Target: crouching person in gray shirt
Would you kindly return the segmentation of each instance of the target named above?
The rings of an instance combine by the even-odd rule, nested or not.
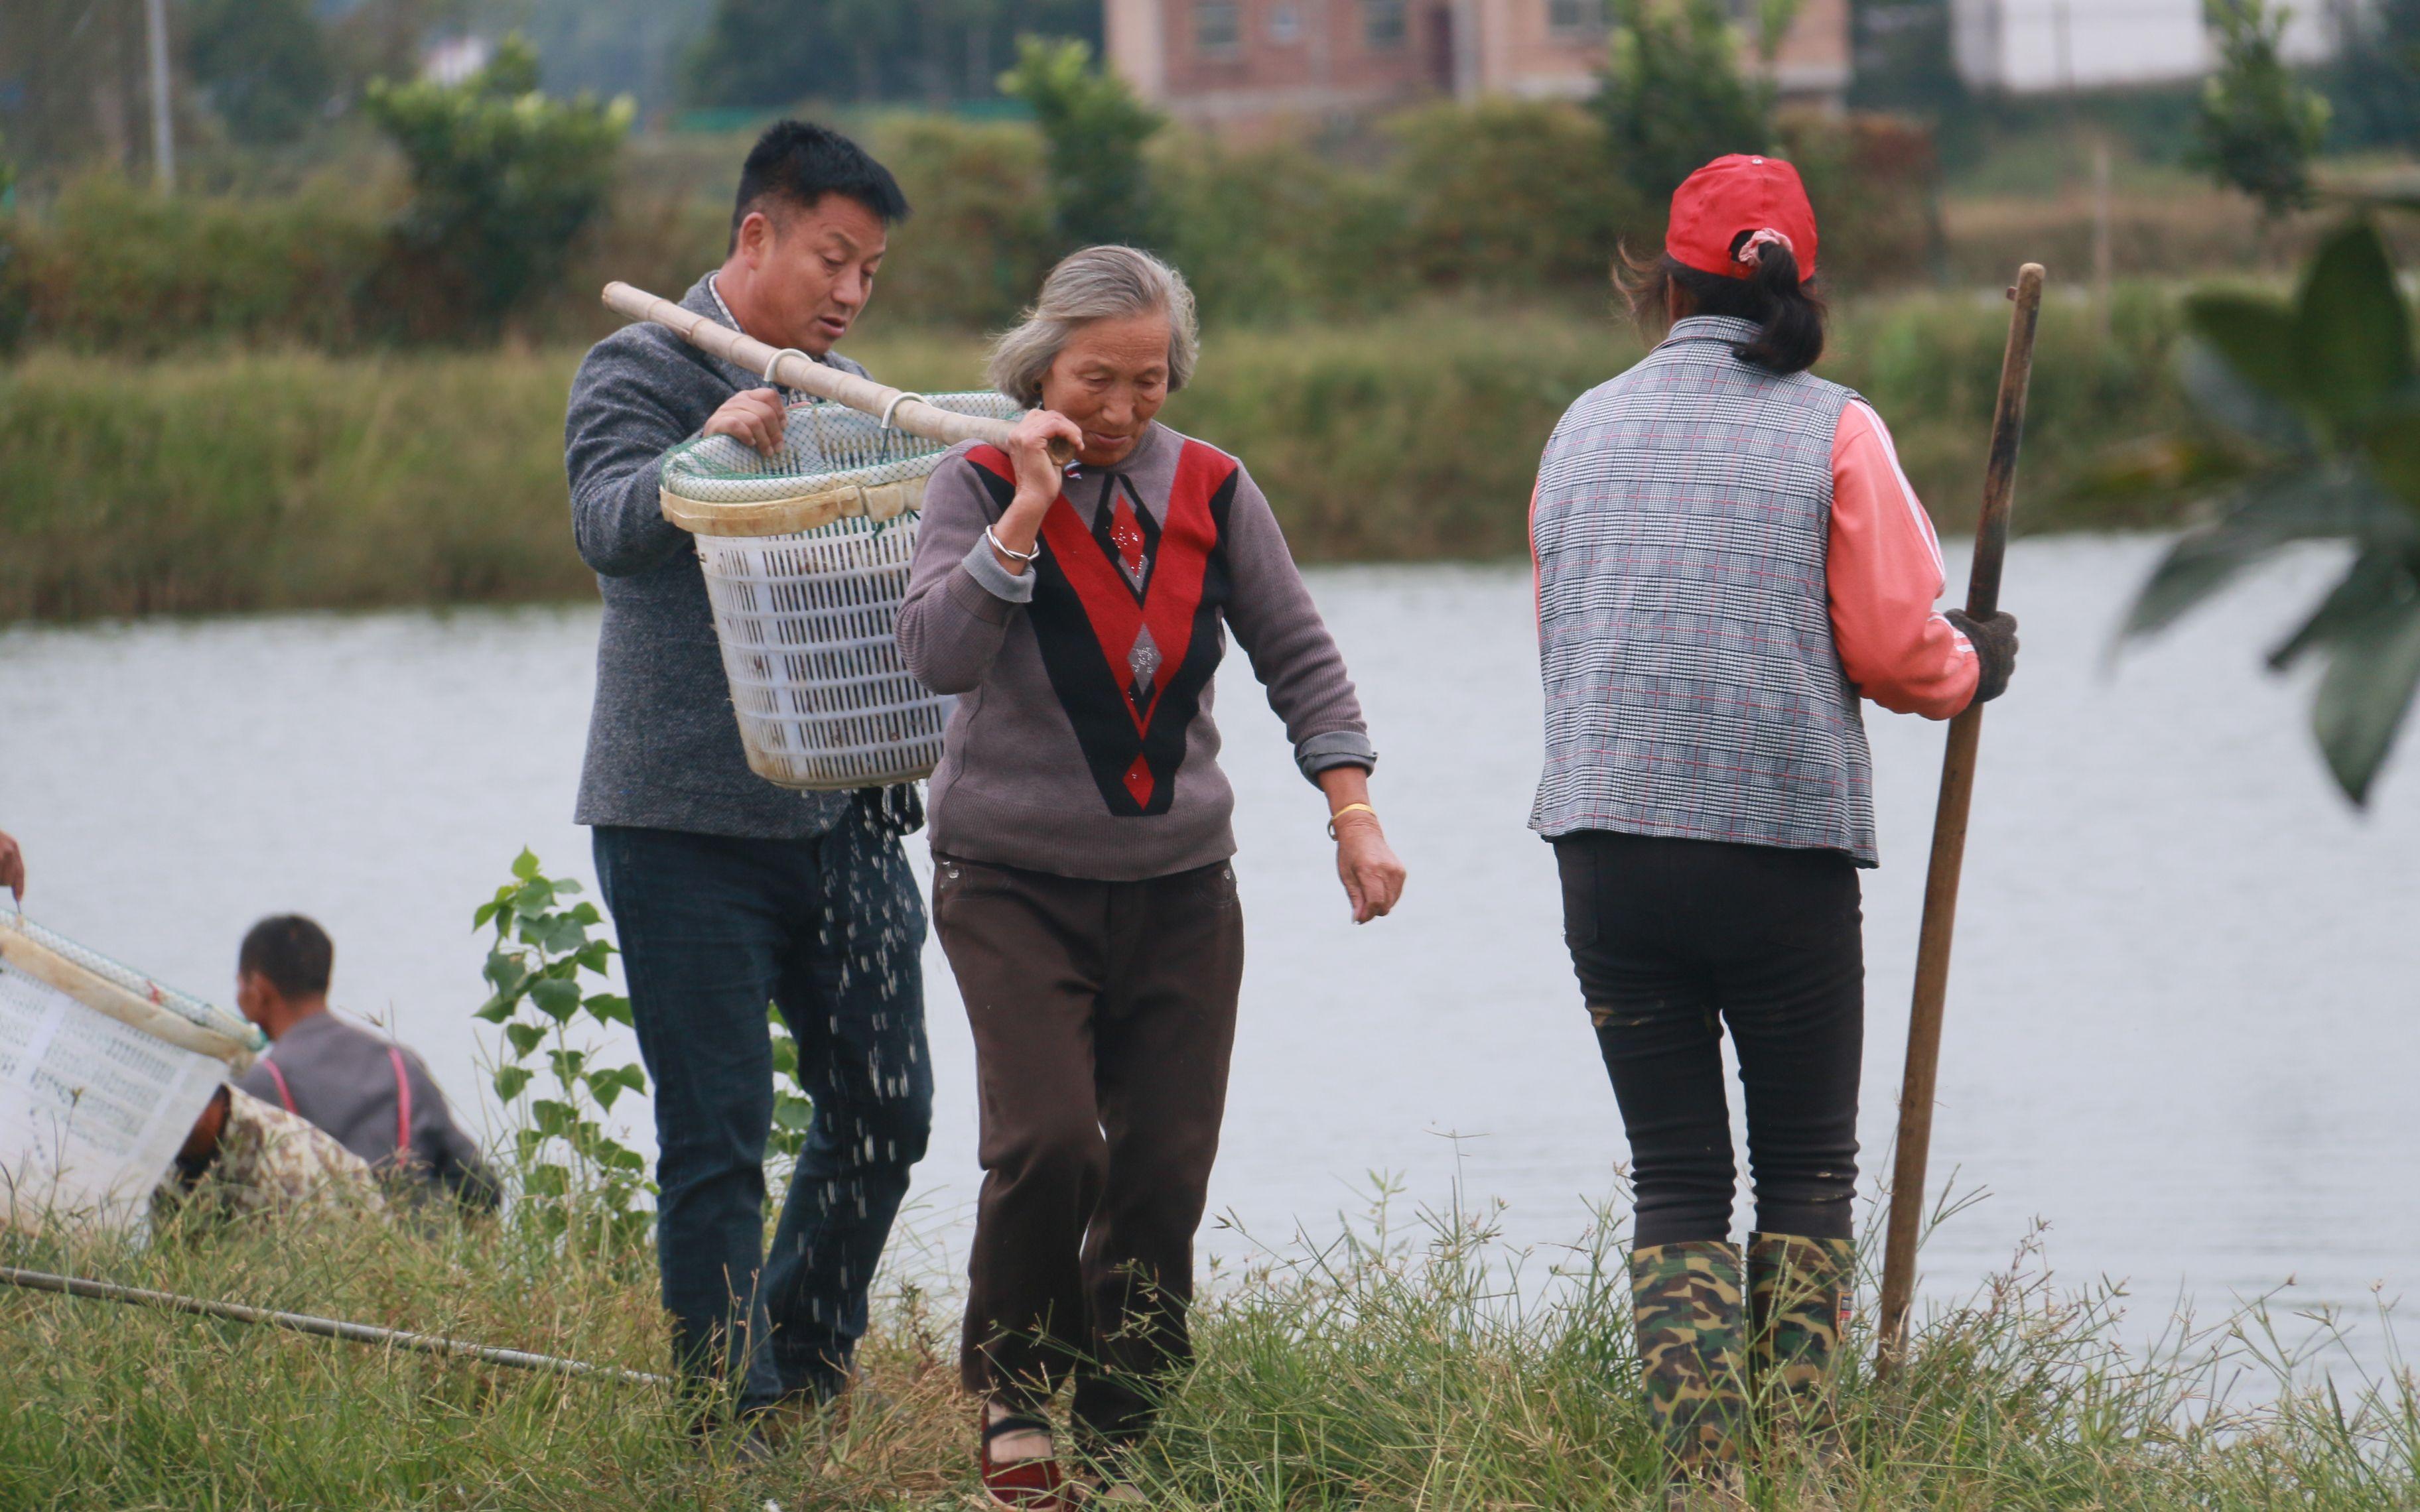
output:
[[[371,1168],[397,1181],[447,1195],[472,1210],[492,1211],[502,1189],[473,1142],[454,1121],[444,1097],[417,1054],[330,1012],[327,998],[333,965],[334,943],[317,922],[296,914],[264,918],[246,934],[239,954],[237,1005],[271,1041],[271,1050],[239,1079],[238,1088],[263,1103],[299,1117],[330,1135]]]
[[[702,352],[657,325],[619,330],[591,349],[573,383],[566,455],[575,536],[603,597],[595,702],[575,821],[591,826],[598,882],[619,939],[638,1040],[651,1078],[659,1148],[658,1257],[681,1372],[693,1384],[723,1381],[745,1416],[789,1396],[801,1405],[828,1400],[845,1388],[866,1319],[868,1285],[928,1134],[932,1092],[920,967],[926,916],[898,837],[921,822],[912,787],[801,795],[763,780],[748,768],[693,537],[661,517],[660,459],[700,433],[724,434],[769,453],[781,443],[783,397],[752,374]],[[814,125],[783,121],[766,132],[743,166],[727,261],[687,291],[683,307],[779,347],[859,373],[832,349],[864,306],[892,224],[908,208],[891,175],[848,139]],[[815,1109],[767,1258],[764,1246],[765,1156],[774,1105],[768,1001],[780,1011],[799,1044],[799,1076]]]

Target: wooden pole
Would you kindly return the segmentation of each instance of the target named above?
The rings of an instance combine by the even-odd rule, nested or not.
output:
[[[781,384],[882,418],[900,430],[950,446],[974,440],[1006,449],[1016,426],[1012,422],[958,413],[925,403],[918,396],[808,359],[792,349],[779,349],[668,301],[618,281],[606,285],[601,299],[608,307],[628,318],[661,324],[701,349]],[[1063,441],[1052,442],[1053,456],[1063,465],[1073,459],[1073,451]]]
[[[1917,1247],[1925,1211],[1927,1167],[1954,924],[1983,712],[1978,703],[1959,715],[1949,725],[1925,895],[1899,1117],[1885,1259],[1877,1367],[1886,1374],[1904,1358]],[[2044,272],[2041,265],[2027,263],[2009,294],[2015,302],[1999,386],[1980,515],[1976,532],[1966,613],[1979,619],[1997,613],[2016,465],[2022,440]]]
[[[360,1323],[265,1309],[9,1267],[0,1267],[0,1284],[93,1300],[106,1300],[195,1315],[265,1325],[317,1336],[389,1347],[409,1351],[474,1359],[489,1364],[567,1376],[591,1377],[649,1386],[670,1386],[674,1382],[665,1376],[594,1365],[564,1358],[474,1344],[442,1336],[416,1334]]]

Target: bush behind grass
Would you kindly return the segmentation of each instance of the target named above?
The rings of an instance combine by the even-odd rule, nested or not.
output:
[[[563,408],[577,351],[504,349],[483,353],[360,356],[238,353],[143,365],[45,351],[0,371],[0,620],[573,599],[594,592],[570,541],[561,448]],[[1527,551],[1527,501],[1542,444],[1571,400],[1637,359],[1643,342],[1600,306],[1505,306],[1446,301],[1356,323],[1213,331],[1195,386],[1171,401],[1165,419],[1245,458],[1306,562],[1502,558]],[[1947,532],[1971,523],[2005,337],[2006,304],[1972,297],[1925,296],[1844,307],[1823,372],[1867,393],[1893,426],[1906,470]],[[2024,529],[2133,526],[2159,522],[2067,498],[2078,471],[2107,446],[2180,423],[2167,361],[2174,316],[2156,293],[2129,291],[2103,343],[2082,305],[2054,305],[2043,322],[2018,517]],[[884,379],[926,392],[979,385],[981,345],[971,337],[892,330],[848,347]]]
[[[0,1504],[59,1509],[436,1508],[955,1508],[970,1502],[973,1406],[954,1386],[950,1297],[891,1280],[860,1358],[874,1396],[842,1425],[792,1420],[769,1466],[735,1465],[727,1439],[692,1450],[689,1409],[664,1388],[556,1378],[100,1303],[0,1288],[0,1343],[11,1363],[0,1419]],[[1517,1288],[1514,1270],[1541,1261],[1497,1248],[1482,1219],[1433,1215],[1410,1240],[1389,1233],[1380,1221],[1323,1245],[1292,1244],[1211,1284],[1194,1330],[1201,1354],[1140,1466],[1155,1504],[1172,1512],[1660,1510],[1658,1447],[1638,1398],[1621,1253],[1604,1229],[1561,1255],[1554,1285]],[[1907,1508],[2345,1512],[2413,1504],[2420,1492],[2420,1404],[2410,1377],[2232,1401],[2226,1385],[2280,1381],[2280,1357],[2258,1307],[2144,1355],[2120,1350],[2118,1294],[2062,1295],[2024,1256],[1964,1305],[1934,1311],[1898,1379],[1873,1380],[1864,1321],[1853,1328],[1840,1408],[1854,1463],[1824,1496],[1800,1450],[1776,1441],[1759,1446],[1755,1504],[1763,1509]],[[666,1347],[646,1252],[566,1253],[507,1220],[329,1221],[292,1230],[171,1227],[147,1246],[54,1236],[0,1238],[0,1261],[659,1370]]]

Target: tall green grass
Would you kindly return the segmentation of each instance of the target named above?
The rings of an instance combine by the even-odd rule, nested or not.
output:
[[[771,1463],[738,1465],[721,1442],[692,1448],[683,1407],[665,1390],[535,1375],[93,1302],[0,1289],[0,1504],[13,1509],[360,1508],[953,1508],[970,1504],[973,1406],[955,1390],[948,1293],[892,1282],[862,1357],[868,1392],[845,1423],[791,1422]],[[1604,1232],[1530,1265],[1560,1271],[1521,1285],[1482,1221],[1439,1214],[1408,1239],[1372,1227],[1320,1246],[1290,1245],[1215,1282],[1197,1317],[1200,1363],[1177,1387],[1141,1466],[1156,1504],[1172,1512],[1500,1512],[1504,1509],[1661,1509],[1657,1448],[1638,1400],[1620,1256]],[[1861,1320],[1841,1397],[1851,1464],[1825,1475],[1783,1443],[1759,1446],[1754,1503],[1774,1512],[1906,1508],[2350,1512],[2420,1504],[2420,1403],[2410,1374],[2370,1384],[2290,1382],[2258,1308],[2141,1353],[2121,1350],[2118,1296],[2060,1293],[2038,1265],[2023,1263],[1926,1322],[1906,1369],[1886,1384],[1871,1377]],[[659,1369],[664,1348],[645,1255],[565,1255],[511,1224],[393,1226],[336,1221],[291,1230],[171,1228],[148,1247],[54,1237],[0,1239],[0,1260]]]
[[[594,588],[572,548],[561,457],[563,406],[579,352],[562,348],[436,355],[226,354],[141,364],[46,351],[0,370],[0,619],[581,598]],[[1298,554],[1310,561],[1506,557],[1525,551],[1527,503],[1539,449],[1571,400],[1637,360],[1641,340],[1604,307],[1454,302],[1356,323],[1214,331],[1195,386],[1172,399],[1164,418],[1242,456],[1271,497]],[[2007,324],[1997,300],[1927,296],[1853,305],[1839,312],[1823,372],[1863,391],[1893,424],[1907,469],[1946,531],[1971,520]],[[2018,518],[2028,529],[2144,524],[2066,498],[2078,468],[2105,447],[2177,423],[2181,407],[2168,377],[2169,304],[2153,292],[2120,299],[2104,339],[2082,303],[2055,303],[2044,318]],[[893,332],[850,346],[883,378],[925,391],[979,385],[982,345],[972,337]]]

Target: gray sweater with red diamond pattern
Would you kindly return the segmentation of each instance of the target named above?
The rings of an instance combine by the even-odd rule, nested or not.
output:
[[[1074,466],[1037,541],[1041,558],[1021,575],[1006,572],[984,537],[1015,494],[1008,459],[991,447],[959,447],[930,478],[898,639],[909,669],[936,691],[959,694],[928,805],[935,853],[1079,878],[1137,881],[1219,862],[1233,855],[1232,790],[1217,761],[1221,742],[1213,716],[1214,675],[1232,628],[1287,732],[1306,778],[1334,765],[1375,765],[1356,691],[1264,497],[1237,460],[1155,423],[1127,458],[1110,469]]]

